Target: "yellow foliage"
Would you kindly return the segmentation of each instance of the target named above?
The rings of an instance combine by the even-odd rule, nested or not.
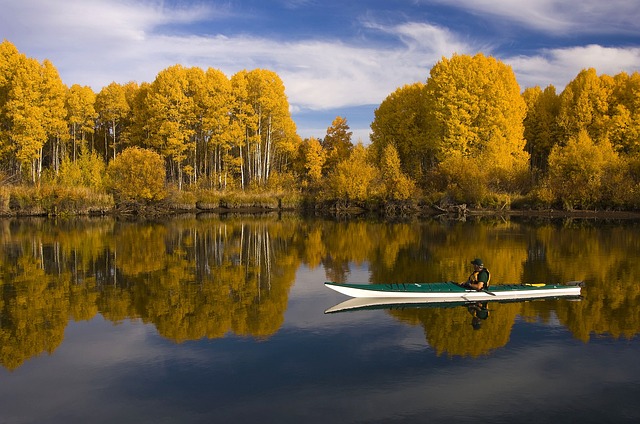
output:
[[[372,188],[372,183],[377,174],[376,169],[368,160],[366,149],[360,142],[354,149],[349,158],[341,161],[336,167],[329,177],[327,197],[334,199],[343,199],[351,201],[364,201],[369,199]]]
[[[595,69],[590,68],[583,70],[568,84],[560,95],[560,107],[557,120],[562,131],[561,141],[566,141],[572,138],[578,137],[580,133],[584,131],[596,142],[606,139],[607,113],[611,91],[610,83],[598,77]]]
[[[149,150],[133,147],[127,149],[108,165],[107,171],[109,180],[109,187],[118,202],[141,202],[146,203],[163,199],[166,195],[164,162],[158,154]]]
[[[549,157],[549,185],[557,196],[567,208],[589,208],[600,200],[600,191],[607,168],[616,165],[618,158],[610,143],[606,140],[596,144],[589,136],[583,129],[577,137],[571,137],[564,147],[555,146]]]
[[[126,86],[113,82],[101,90],[96,96],[95,105],[95,110],[101,121],[108,129],[107,133],[111,139],[112,158],[116,158],[118,146],[123,129],[123,123],[130,111],[130,106],[127,100],[126,93]],[[105,144],[105,151],[107,147]]]
[[[491,57],[478,54],[472,57],[465,55],[455,55],[450,59],[444,58],[432,68],[426,85],[427,119],[429,130],[428,134],[429,144],[439,145],[440,159],[455,153],[478,158],[486,150],[496,143],[499,147],[493,149],[501,154],[507,153],[507,159],[514,155],[514,160],[521,156],[524,147],[523,130],[523,121],[525,114],[525,104],[520,94],[520,88],[510,67]]]
[[[322,147],[321,143],[316,138],[312,137],[304,144],[305,148],[303,154],[304,168],[310,183],[315,184],[321,180],[322,176],[322,171],[326,158],[326,154]]]
[[[439,164],[437,169],[439,185],[451,199],[458,203],[480,204],[488,193],[488,170],[481,159],[473,159],[457,154],[452,154]]]
[[[104,179],[106,168],[104,161],[97,156],[97,154],[90,152],[83,152],[76,162],[66,158],[62,161],[57,178],[59,184],[69,187],[74,187],[81,186],[91,188],[99,192],[104,189]]]
[[[384,192],[383,195],[386,199],[403,201],[408,199],[414,194],[415,188],[415,184],[413,180],[405,175],[401,169],[400,161],[397,150],[392,144],[388,144],[383,150],[380,165],[382,183]]]
[[[488,354],[506,344],[518,314],[528,321],[558,319],[579,339],[587,342],[594,334],[617,338],[634,338],[640,329],[636,312],[640,294],[636,281],[640,266],[628,252],[640,250],[640,238],[632,225],[597,227],[582,223],[550,224],[535,226],[500,220],[465,223],[414,222],[393,224],[367,221],[314,221],[291,219],[242,219],[230,218],[182,218],[151,226],[111,221],[76,221],[71,225],[17,221],[0,226],[0,237],[4,246],[12,246],[0,256],[0,272],[7,277],[0,281],[0,308],[5,318],[0,329],[0,365],[12,370],[20,366],[26,359],[45,352],[53,352],[62,341],[68,318],[86,320],[98,313],[113,322],[137,318],[154,325],[162,335],[176,341],[223,337],[230,332],[263,339],[275,333],[283,323],[289,291],[304,260],[312,268],[321,264],[331,280],[346,281],[353,266],[368,263],[370,282],[400,282],[464,280],[470,271],[469,259],[480,256],[491,271],[493,284],[535,281],[529,275],[551,282],[586,280],[581,302],[551,301],[499,304],[489,303],[490,316],[475,331],[469,311],[463,307],[410,309],[390,312],[398,319],[424,328],[427,342],[438,355],[475,357]]]
[[[337,116],[333,121],[330,127],[327,128],[326,134],[322,142],[322,146],[325,153],[325,162],[323,171],[325,175],[329,173],[341,162],[347,159],[352,152],[353,146],[351,139],[352,133],[347,123],[347,119],[343,117]]]
[[[371,124],[371,147],[379,161],[385,147],[390,144],[396,148],[402,170],[419,182],[435,161],[436,148],[441,144],[433,145],[434,140],[428,140],[425,136],[427,132],[426,121],[427,114],[425,98],[425,84],[420,82],[401,87],[389,95],[375,111],[374,120]]]

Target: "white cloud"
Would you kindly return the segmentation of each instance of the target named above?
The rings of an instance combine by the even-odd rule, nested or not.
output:
[[[0,20],[5,38],[17,40],[17,48],[28,56],[51,60],[68,86],[73,84],[90,85],[96,92],[111,82],[152,81],[160,70],[177,63],[187,66],[213,67],[220,69],[229,76],[243,69],[266,68],[276,71],[284,81],[289,99],[294,107],[322,109],[361,104],[378,104],[392,91],[404,84],[426,79],[430,68],[444,55],[474,51],[443,28],[422,23],[410,23],[394,26],[384,26],[368,23],[369,27],[399,40],[402,44],[398,48],[349,45],[336,40],[305,40],[286,42],[246,35],[228,36],[213,36],[160,33],[159,28],[168,23],[184,23],[213,15],[214,11],[201,8],[173,10],[163,8],[161,3],[96,0],[91,1],[73,0],[65,2],[64,6],[45,0],[10,2],[0,0],[0,5],[8,7],[4,15],[12,18]]]
[[[574,79],[581,70],[593,67],[599,75],[606,74],[612,76],[622,72],[630,73],[637,72],[640,68],[640,47],[632,48],[614,48],[597,45],[586,46],[558,49],[547,49],[537,55],[528,57],[521,56],[502,59],[511,66],[516,74],[521,88],[531,87],[537,85],[543,88],[551,84],[555,86],[558,93],[562,91],[568,82]]]
[[[420,0],[426,4],[439,3],[469,11],[477,14],[494,16],[512,21],[539,30],[550,31],[554,33],[618,33],[637,32],[637,23],[640,18],[640,10],[636,1],[620,0],[530,0],[526,1],[518,0]]]
[[[111,82],[151,82],[161,70],[178,63],[186,66],[215,67],[229,76],[243,69],[265,68],[277,72],[283,80],[292,110],[330,110],[356,105],[377,105],[401,85],[426,80],[433,65],[443,57],[458,54],[493,53],[494,46],[471,41],[470,34],[456,34],[444,27],[423,22],[409,22],[393,25],[384,25],[363,15],[357,23],[370,34],[384,35],[387,44],[351,44],[335,39],[304,39],[285,42],[266,37],[244,34],[190,35],[175,30],[174,23],[188,29],[206,22],[206,30],[215,34],[217,19],[234,16],[229,4],[222,9],[205,2],[170,9],[162,0],[137,1],[133,0],[0,0],[0,37],[12,41],[22,53],[40,60],[49,59],[57,67],[65,84],[90,85],[96,92]],[[559,0],[534,0],[524,3],[517,0],[447,0],[447,4],[465,8],[479,14],[489,14],[550,31],[590,30],[579,25],[583,22],[592,23],[599,19],[606,25],[624,30],[629,22],[639,18],[640,9],[623,0],[600,1],[586,0],[575,4]],[[593,67],[600,73],[632,72],[640,68],[640,52],[638,48],[609,48],[592,46],[542,50],[531,56],[497,57],[513,67],[521,87],[555,85],[559,92],[582,68]],[[360,124],[352,128],[355,140],[368,141],[369,125]],[[301,135],[322,136],[330,122],[318,122],[314,128],[325,127],[319,134],[313,128],[301,129]],[[291,7],[304,5],[307,0],[288,0]],[[431,3],[445,0],[422,0]]]

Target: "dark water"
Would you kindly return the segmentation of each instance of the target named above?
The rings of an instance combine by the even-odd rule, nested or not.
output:
[[[241,422],[280,423],[382,423],[447,422],[538,423],[542,422],[639,423],[640,375],[640,223],[569,220],[536,222],[495,219],[467,222],[418,221],[406,223],[307,220],[295,217],[234,218],[184,217],[157,223],[128,223],[111,220],[2,220],[0,228],[0,423],[218,423]],[[325,314],[325,310],[347,299],[323,286],[325,280],[352,282],[396,282],[464,280],[470,271],[469,260],[480,256],[492,273],[492,283],[586,281],[580,301],[563,299],[489,304],[489,317],[474,328],[471,315],[465,306],[384,309]]]

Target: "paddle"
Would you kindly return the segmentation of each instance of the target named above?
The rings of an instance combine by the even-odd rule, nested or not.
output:
[[[492,296],[496,296],[496,294],[492,292],[491,292],[487,289],[484,288],[480,290],[480,291],[484,292]],[[458,286],[463,287],[461,282],[460,284],[458,283],[453,281],[449,281],[447,282],[452,283]]]
[[[490,295],[495,296],[496,296],[496,294],[487,290],[488,289],[482,289],[481,291],[485,292]]]

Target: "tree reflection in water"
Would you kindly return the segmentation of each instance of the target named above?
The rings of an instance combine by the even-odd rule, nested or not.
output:
[[[545,222],[537,225],[500,219],[484,219],[477,222],[418,221],[394,223],[355,220],[342,222],[286,217],[244,217],[192,216],[151,223],[122,222],[111,219],[77,219],[65,221],[41,219],[8,219],[0,221],[0,274],[0,364],[14,370],[30,357],[52,352],[62,343],[67,320],[89,320],[99,314],[114,323],[135,318],[154,325],[162,336],[178,342],[206,338],[219,338],[229,333],[261,339],[270,337],[281,327],[298,268],[303,264],[310,268],[323,267],[329,281],[350,281],[352,266],[367,266],[371,282],[397,282],[462,280],[467,276],[469,259],[480,255],[491,270],[495,283],[586,280],[581,302],[547,301],[495,305],[480,331],[475,331],[466,308],[389,311],[395,318],[424,328],[427,342],[440,354],[479,356],[506,345],[515,319],[558,321],[585,343],[595,334],[618,338],[631,338],[640,330],[640,288],[634,279],[640,274],[639,248],[640,230],[631,223],[595,225],[587,221]]]

